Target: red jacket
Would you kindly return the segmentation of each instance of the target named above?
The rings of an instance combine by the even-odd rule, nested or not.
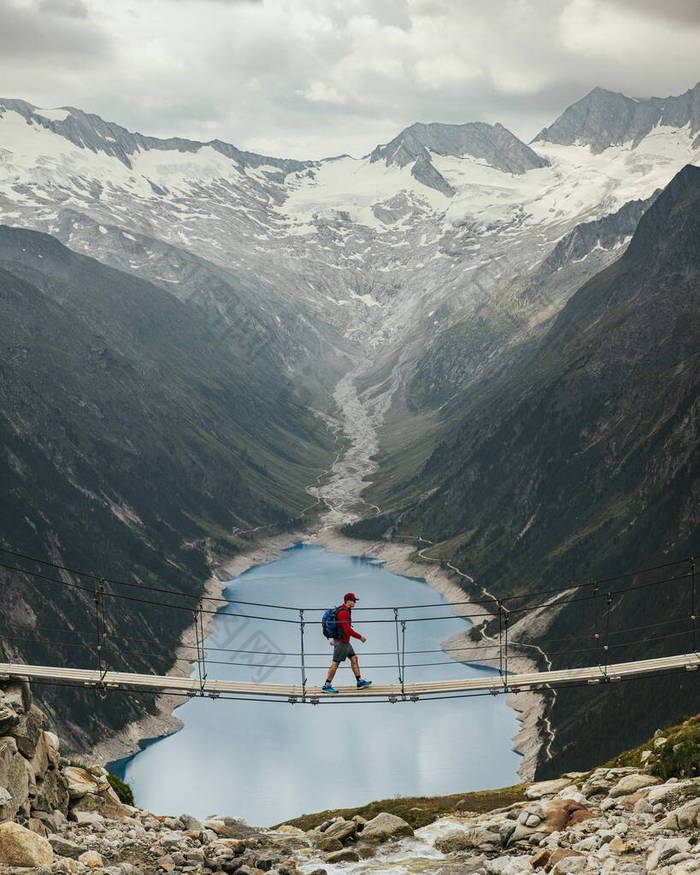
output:
[[[360,640],[362,636],[355,631],[351,625],[351,609],[343,604],[338,610],[336,615],[337,629],[338,633],[335,640],[344,643],[349,642],[351,636]]]

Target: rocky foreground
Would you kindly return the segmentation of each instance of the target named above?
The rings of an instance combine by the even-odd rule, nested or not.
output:
[[[273,830],[255,829],[231,817],[216,816],[200,821],[188,815],[160,817],[125,803],[113,788],[104,769],[73,764],[61,756],[57,737],[43,729],[43,714],[32,703],[27,683],[15,681],[0,684],[0,873],[102,873],[106,875],[160,875],[164,873],[271,875],[316,875],[352,872],[434,873],[438,875],[511,875],[539,870],[557,875],[634,875],[700,872],[700,777],[671,777],[665,781],[651,772],[665,749],[681,749],[674,736],[657,735],[635,765],[605,767],[527,786],[522,801],[480,815],[463,809],[415,830],[404,819],[386,811],[368,820],[360,816],[329,818],[306,831],[288,824]]]

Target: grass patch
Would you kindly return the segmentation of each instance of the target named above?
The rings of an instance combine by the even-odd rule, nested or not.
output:
[[[642,768],[663,780],[667,780],[672,777],[685,778],[698,776],[700,772],[700,714],[663,728],[660,737],[667,739],[660,747],[655,744],[656,738],[651,739],[634,749],[624,752],[605,764],[609,767],[620,766],[629,766]],[[646,751],[648,755],[642,758]]]
[[[314,814],[306,814],[284,823],[306,830],[316,827],[324,821],[334,817],[342,817],[348,819],[357,814],[369,820],[382,812],[387,812],[403,818],[415,829],[431,823],[440,817],[460,811],[466,811],[482,813],[507,806],[524,799],[524,784],[499,789],[431,797],[400,797],[372,802],[361,807],[322,811]]]
[[[107,777],[110,785],[117,795],[122,803],[133,806],[134,802],[133,792],[130,786],[115,775],[110,772]]]

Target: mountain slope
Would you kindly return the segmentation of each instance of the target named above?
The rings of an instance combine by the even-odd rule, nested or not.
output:
[[[438,447],[406,490],[423,498],[391,515],[357,526],[358,533],[377,532],[401,517],[399,530],[446,543],[431,554],[448,556],[486,588],[506,600],[518,592],[584,582],[648,564],[653,557],[680,558],[697,552],[698,498],[700,491],[700,460],[697,453],[700,418],[700,169],[687,165],[644,214],[624,255],[574,294],[531,355],[490,382],[488,393],[476,391],[466,395],[458,424],[449,424]],[[587,691],[560,691],[552,720],[558,728],[550,762],[540,764],[543,775],[581,766],[590,753],[588,739],[595,739],[605,757],[620,742],[609,716],[614,701],[639,719],[640,733],[698,698],[697,686],[683,682],[669,690],[664,681],[648,680],[641,696],[629,687],[591,699]],[[686,607],[679,591],[653,587],[634,600],[625,600],[624,620],[630,627],[652,622],[655,617],[683,620]],[[592,636],[597,617],[576,605],[561,610],[544,637]],[[651,640],[641,647],[649,656],[678,651],[681,639]],[[557,655],[550,655],[555,667],[591,660],[590,653]],[[622,644],[615,658],[641,651]],[[582,721],[592,731],[581,734]]]
[[[0,227],[0,357],[3,379],[0,385],[0,456],[6,493],[2,508],[2,546],[73,567],[91,569],[110,577],[200,593],[212,556],[231,554],[241,543],[232,532],[262,526],[285,527],[313,502],[304,489],[331,460],[332,442],[320,420],[301,402],[274,355],[263,347],[254,354],[232,334],[222,339],[197,312],[158,287],[75,254],[48,236]],[[36,583],[8,569],[1,572],[8,599],[0,621],[0,638],[11,661],[53,662],[57,639],[66,643],[58,658],[91,667],[95,663],[92,596],[77,589],[59,590],[53,585]],[[192,622],[191,611],[109,601],[106,660],[134,671],[169,671],[180,633]],[[117,729],[152,706],[151,698],[109,701],[97,712],[78,694],[76,725],[67,729],[72,746],[95,743],[106,728]],[[120,642],[135,637],[149,643],[123,653]],[[47,690],[44,700],[49,707],[69,693]],[[38,636],[34,630],[51,629],[55,634]]]

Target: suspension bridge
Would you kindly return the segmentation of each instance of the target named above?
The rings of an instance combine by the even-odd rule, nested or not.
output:
[[[137,581],[114,580],[1,548],[5,561],[0,567],[33,585],[68,589],[86,605],[85,626],[66,641],[67,628],[33,626],[34,643],[55,657],[52,665],[28,664],[9,658],[19,642],[32,643],[32,638],[3,634],[0,640],[6,661],[0,661],[0,679],[25,678],[33,682],[93,689],[105,697],[111,691],[308,704],[376,702],[416,702],[436,699],[550,690],[566,686],[593,686],[661,674],[698,670],[695,562],[693,557],[587,583],[511,595],[507,599],[469,600],[417,605],[355,607],[355,623],[381,624],[390,647],[362,655],[386,659],[384,663],[366,665],[367,669],[391,672],[395,678],[361,689],[339,685],[335,695],[308,681],[309,670],[325,670],[331,654],[310,650],[311,632],[319,641],[322,607],[301,607],[208,596],[198,598],[184,591],[147,586]],[[192,652],[178,658],[171,674],[118,669],[116,660],[163,661],[163,654],[127,649],[148,639],[120,638],[110,628],[115,604],[134,610],[189,612],[193,642],[183,646]],[[586,632],[551,639],[535,638],[538,647],[564,644],[565,650],[549,650],[549,656],[585,664],[527,672],[511,670],[512,660],[533,645],[518,637],[518,620],[537,611],[556,610],[575,604]],[[406,646],[412,624],[461,619],[484,621],[484,611],[489,611],[488,630],[480,643],[449,643],[438,649],[413,650]],[[629,615],[633,599],[646,599],[651,588],[663,588],[673,614],[632,625],[612,621]],[[469,664],[493,664],[489,674],[424,679],[427,668],[457,667]],[[205,622],[216,617],[220,627],[236,624],[234,636],[205,636]],[[280,636],[263,631],[268,626],[285,629],[286,642],[293,632],[296,647],[283,651],[274,643]],[[211,678],[210,673],[222,666],[222,674],[252,672],[253,678]],[[326,657],[323,666],[309,661],[317,657]],[[243,628],[246,640],[234,641]],[[57,657],[69,650],[73,657]],[[289,683],[290,671],[298,676]],[[624,659],[614,659],[617,650]]]

